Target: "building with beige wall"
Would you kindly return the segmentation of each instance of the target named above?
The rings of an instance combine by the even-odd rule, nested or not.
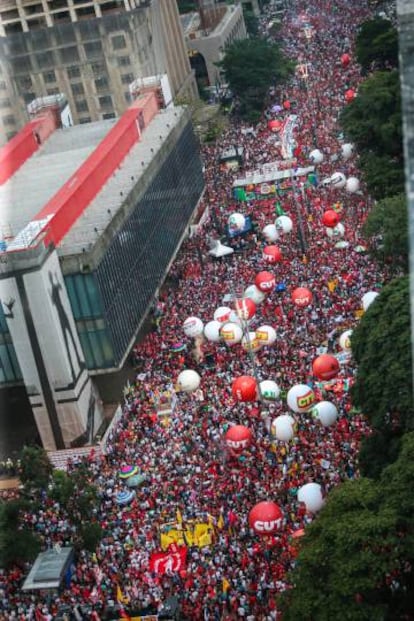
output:
[[[66,94],[75,124],[112,118],[123,113],[130,103],[129,84],[138,78],[167,73],[173,97],[197,98],[197,86],[187,53],[177,7],[175,0],[3,0],[0,4],[0,144],[4,144],[28,119],[26,105],[36,98],[62,93]]]

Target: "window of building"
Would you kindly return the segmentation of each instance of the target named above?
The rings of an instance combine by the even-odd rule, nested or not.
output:
[[[17,19],[19,18],[19,14],[18,9],[9,9],[11,10],[6,10],[1,12],[1,17],[2,21],[8,21],[13,19]]]
[[[58,87],[55,87],[47,89],[47,94],[48,96],[55,95],[59,93],[59,89]]]
[[[35,56],[39,69],[41,69],[55,66],[54,60],[54,56],[52,51],[48,51],[46,52],[42,52],[35,55]]]
[[[79,52],[76,46],[67,46],[69,47],[61,48],[60,47],[59,52],[60,58],[62,63],[70,63],[77,62],[80,60],[79,56]]]
[[[101,10],[102,14],[110,12],[119,10],[120,6],[118,2],[116,0],[114,1],[103,2],[101,5]]]
[[[99,41],[93,41],[95,42],[84,43],[85,55],[86,53],[87,58],[91,58],[98,57],[102,56],[102,43]]]
[[[82,83],[74,83],[76,84],[71,84],[71,88],[73,96],[74,95],[83,95],[84,93],[84,87]]]
[[[117,63],[119,67],[128,66],[131,64],[131,61],[129,56],[122,56],[117,58]]]
[[[76,12],[78,19],[82,19],[86,18],[95,17],[96,15],[95,10],[93,4],[92,6],[84,7],[77,9]]]
[[[5,32],[5,36],[10,35],[17,33],[23,32],[23,27],[20,21],[13,23],[9,24],[5,24],[4,28]]]
[[[29,74],[25,76],[21,76],[16,79],[16,84],[19,91],[20,92],[29,90],[32,86],[32,80]]]
[[[109,85],[108,83],[108,79],[106,76],[102,76],[95,80],[95,86],[97,91],[109,90],[108,89]]]
[[[80,77],[81,73],[80,68],[77,66],[72,66],[74,67],[69,67],[67,68],[67,72],[68,78],[73,79],[71,78],[76,78]]]
[[[24,7],[24,9],[25,15],[28,16],[43,12],[43,9],[42,4],[34,4]]]
[[[85,112],[89,112],[88,104],[86,100],[80,100],[75,102],[76,111],[79,113]]]
[[[3,117],[2,122],[3,120],[3,125],[6,126],[14,125],[16,124],[16,120],[14,116],[15,115],[7,115]]]
[[[63,11],[56,13],[52,14],[54,23],[56,24],[58,23],[71,21],[71,16],[69,11]],[[76,39],[74,35],[71,39],[72,42]],[[59,37],[59,33],[55,33],[57,37]]]
[[[112,98],[110,95],[106,95],[98,98],[99,105],[101,108],[105,108],[112,107]]]
[[[12,69],[14,74],[23,73],[27,73],[32,71],[32,64],[31,59],[29,55],[23,56],[12,59],[11,63],[12,65]]]
[[[54,70],[50,70],[52,71],[44,72],[43,74],[43,78],[45,83],[49,83],[56,82],[56,75]]]
[[[116,115],[113,111],[112,113],[106,113],[102,115],[103,120],[105,120],[112,119],[116,117]]]
[[[0,109],[2,109],[6,108],[11,107],[11,103],[10,99],[6,98],[4,99],[0,99]]]
[[[82,124],[86,124],[91,122],[91,118],[89,117],[83,117],[79,119],[79,123]]]
[[[51,11],[62,8],[67,8],[68,4],[67,0],[48,0],[48,4],[49,8]]]
[[[112,37],[112,46],[114,50],[118,50],[123,49],[126,47],[126,40],[124,36],[125,35],[119,35]]]
[[[0,90],[5,90],[7,89],[7,85],[5,81],[0,81]]]
[[[130,103],[132,101],[132,97],[130,92],[129,91],[125,91],[127,92],[124,92],[124,98],[127,103]]]
[[[31,91],[30,91],[22,94],[25,104],[28,104],[33,101],[36,97],[35,93]]]
[[[46,17],[36,17],[36,18],[28,20],[27,19],[27,24],[30,31],[35,30],[43,29],[47,27]]]
[[[103,74],[106,74],[106,67],[105,63],[101,62],[97,63],[91,63],[91,68],[92,72],[95,77],[99,77]]]
[[[121,75],[121,80],[122,84],[129,84],[133,82],[134,80],[134,75],[131,73],[127,73],[129,74],[125,74]]]

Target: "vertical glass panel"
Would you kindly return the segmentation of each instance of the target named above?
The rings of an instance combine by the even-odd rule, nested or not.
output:
[[[91,310],[89,304],[89,302],[85,285],[85,276],[81,274],[76,275],[74,280],[80,308],[81,316],[83,318],[87,318],[91,317]]]
[[[81,318],[81,313],[79,304],[75,288],[74,280],[74,276],[65,276],[65,282],[67,291],[73,314],[75,320]]]

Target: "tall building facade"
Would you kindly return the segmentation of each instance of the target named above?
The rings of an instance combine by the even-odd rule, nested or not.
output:
[[[173,97],[193,98],[197,96],[197,86],[190,66],[175,0],[6,0],[0,3],[0,146],[10,139],[28,120],[26,107],[33,99],[63,93],[67,97],[72,115],[75,124],[108,119],[121,115],[131,103],[129,86],[135,79],[167,73]]]

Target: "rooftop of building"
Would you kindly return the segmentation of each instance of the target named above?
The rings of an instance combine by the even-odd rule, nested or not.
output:
[[[227,27],[228,22],[232,17],[237,7],[236,5],[223,6],[218,4],[215,9],[205,13],[204,20],[199,12],[191,12],[180,15],[180,18],[184,34],[187,39],[215,36]]]

